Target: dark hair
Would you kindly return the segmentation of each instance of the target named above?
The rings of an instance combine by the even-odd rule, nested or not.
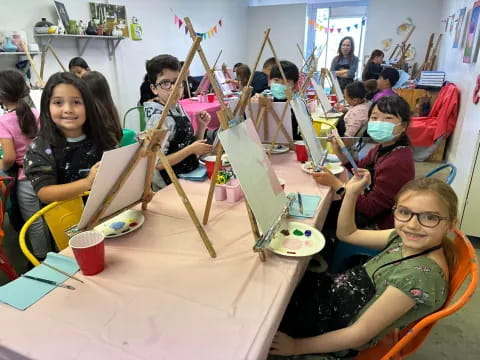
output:
[[[237,63],[233,66],[234,71],[235,70],[236,72],[236,69],[240,66],[244,64],[239,62]]]
[[[359,81],[354,81],[346,86],[345,91],[351,99],[364,99],[367,93],[367,91],[363,82]]]
[[[74,66],[77,66],[82,68],[86,70],[88,70],[90,69],[87,63],[83,58],[79,57],[75,57],[71,59],[69,63],[69,70],[71,71]]]
[[[370,80],[365,80],[364,83],[365,87],[368,92],[373,92],[377,90],[377,81],[374,79],[368,79]]]
[[[30,107],[26,102],[24,98],[29,95],[29,89],[22,74],[14,70],[6,70],[4,71],[0,71],[0,102],[5,101],[17,104],[15,109],[20,129],[24,135],[29,138],[33,138],[37,136],[38,131],[38,127],[36,119]]]
[[[291,62],[286,60],[281,60],[280,64],[285,74],[285,76],[287,80],[291,80],[295,83],[297,83],[299,79],[299,72],[298,68],[295,64]],[[279,68],[276,64],[272,67],[269,78],[271,79],[275,78],[279,78],[282,79],[282,76]]]
[[[363,80],[366,80],[365,77],[367,73],[368,66],[372,61],[373,63],[374,58],[382,56],[384,56],[384,52],[382,50],[376,49],[374,50],[373,50],[371,54],[364,67],[362,77],[363,75]]]
[[[115,138],[114,134],[109,131],[104,121],[102,121],[100,113],[90,90],[84,81],[73,74],[68,72],[59,72],[52,75],[49,79],[42,93],[40,117],[41,126],[39,135],[43,137],[49,142],[53,144],[64,144],[65,138],[52,120],[50,112],[50,101],[55,87],[61,84],[72,85],[79,91],[82,97],[85,108],[86,116],[86,120],[82,129],[85,135],[92,138],[94,143],[98,150],[103,151],[114,148],[118,143]]]
[[[263,65],[263,69],[266,69],[275,65],[276,64],[275,57],[270,57],[272,58],[269,58],[265,61]]]
[[[395,69],[390,67],[388,68],[383,69],[379,76],[386,80],[389,80],[390,86],[393,87],[398,81],[400,77],[399,72]]]
[[[351,49],[349,54],[348,55],[349,58],[352,59],[354,58],[354,51],[355,49],[353,37],[349,36],[345,36],[344,39],[343,37],[339,43],[339,44],[337,52],[337,58],[339,58],[343,57],[343,55],[341,49],[342,45],[345,40],[350,40],[351,45]]]
[[[118,112],[112,98],[110,88],[106,79],[100,72],[95,71],[91,71],[82,77],[82,80],[85,81],[91,92],[96,103],[97,103],[101,117],[105,123],[109,131],[113,133],[118,143],[120,143],[123,135],[123,133]]]
[[[237,78],[240,83],[241,86],[246,86],[251,74],[251,71],[247,64],[240,64],[236,69]]]
[[[154,57],[146,62],[146,68],[148,79],[151,84],[155,84],[158,75],[160,74],[166,69],[174,71],[180,71],[180,64],[179,60],[175,57],[171,55],[166,54],[162,54]]]
[[[402,123],[404,123],[407,128],[410,121],[410,107],[408,103],[401,97],[397,95],[390,96],[386,96],[382,97],[376,102],[372,104],[370,108],[368,114],[369,119],[375,106],[377,106],[378,110],[383,113],[394,115],[399,117]]]
[[[142,107],[144,103],[145,102],[152,99],[156,97],[156,96],[152,91],[150,87],[150,83],[148,79],[148,74],[145,74],[143,81],[140,87],[140,98],[139,103]]]

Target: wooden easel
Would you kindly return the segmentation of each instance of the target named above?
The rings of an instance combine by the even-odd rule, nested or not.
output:
[[[437,56],[438,47],[441,40],[443,34],[439,34],[439,35],[436,42],[434,48],[433,45],[434,41],[435,33],[432,33],[429,39],[426,55],[423,63],[421,66],[412,76],[414,79],[419,77],[422,71],[429,71],[433,70]],[[432,52],[432,48],[433,46],[433,50]]]
[[[403,69],[407,52],[411,45],[408,41],[416,27],[417,26],[413,25],[412,26],[410,30],[407,34],[405,38],[401,43],[396,45],[389,58],[389,60],[395,60],[397,55],[397,51],[400,51],[400,56],[398,62],[393,66],[400,69]]]
[[[26,44],[23,40],[20,40],[20,42],[23,48],[24,48],[25,54],[30,64],[34,71],[37,78],[38,84],[39,87],[42,88],[45,86],[45,82],[43,81],[42,76],[43,74],[38,72],[37,68],[33,59]]]
[[[337,102],[342,102],[344,98],[339,84],[338,81],[332,74],[328,68],[322,68],[321,70],[320,81],[323,88],[325,88],[325,80],[327,80],[328,79],[330,87],[330,91],[334,93],[337,97]]]
[[[245,88],[240,99],[235,108],[233,113],[225,104],[222,91],[217,81],[200,44],[198,38],[189,17],[185,17],[184,20],[190,35],[195,44],[198,40],[198,46],[196,46],[194,52],[198,53],[214,92],[218,98],[221,108],[217,113],[221,125],[223,129],[228,128],[230,122],[239,114],[243,115],[247,101],[249,100],[252,89],[249,82]],[[203,224],[207,225],[218,174],[221,162],[221,157],[223,154],[223,147],[219,141],[216,150],[216,160],[211,180],[205,208],[203,220]],[[255,240],[260,236],[258,226],[255,220],[250,217],[251,209],[246,201],[247,211],[249,213],[250,223]],[[265,255],[263,251],[258,255],[263,262],[265,259]],[[165,119],[168,112],[164,111],[160,122]],[[181,72],[178,79],[183,79],[184,74]],[[170,98],[167,102],[166,109],[169,104]],[[171,93],[175,93],[175,86]],[[188,65],[190,65],[191,59],[189,59]],[[175,85],[181,82],[177,81]],[[171,171],[174,176],[173,170]]]
[[[254,115],[251,106],[249,108],[249,112],[256,127],[257,131],[260,127],[263,120],[264,125],[264,137],[268,139],[268,122],[265,118],[265,114],[271,113],[277,125],[268,154],[269,157],[273,150],[280,131],[281,131],[287,140],[290,149],[294,148],[293,140],[283,125],[283,120],[290,103],[292,95],[291,90],[287,88],[285,92],[287,99],[284,104],[280,117],[274,110],[272,104],[273,100],[260,96],[259,101],[259,107],[256,118]],[[268,43],[276,63],[280,71],[283,81],[287,83],[286,77],[270,38],[270,29],[268,28],[264,34],[264,38],[261,44],[260,49],[257,55],[256,60],[247,84],[248,87],[250,85],[266,44]]]
[[[127,170],[122,175],[114,184],[100,207],[86,226],[87,230],[95,227],[101,220],[104,214],[113,200],[122,188],[129,176],[138,164],[142,157],[148,157],[147,164],[147,172],[144,185],[144,191],[141,199],[116,212],[116,214],[129,208],[141,202],[144,211],[152,198],[154,194],[151,189],[151,183],[153,174],[155,170],[156,156],[158,155],[161,162],[168,174],[190,217],[194,223],[197,230],[212,259],[216,257],[216,253],[189,200],[177,178],[169,162],[160,147],[161,142],[165,136],[166,132],[163,128],[164,123],[171,107],[176,101],[175,97],[179,89],[187,75],[188,69],[196,52],[200,47],[201,37],[196,37],[189,51],[174,87],[171,92],[156,128],[148,130],[146,138],[142,141],[141,145],[127,166]]]

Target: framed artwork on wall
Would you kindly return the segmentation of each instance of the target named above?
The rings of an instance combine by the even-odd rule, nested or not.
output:
[[[69,20],[70,20],[64,4],[63,3],[58,1],[54,1],[57,12],[60,19],[65,29],[68,29],[69,27]]]
[[[122,5],[113,5],[101,3],[97,3],[89,2],[91,17],[98,23],[106,25],[106,33],[111,35],[113,30],[121,31],[123,37],[129,37],[129,31],[126,14],[126,7]]]
[[[480,1],[476,1],[473,6],[471,13],[470,23],[469,24],[466,37],[466,41],[463,60],[464,63],[471,63],[473,59],[474,42],[477,28],[477,24],[480,16]]]

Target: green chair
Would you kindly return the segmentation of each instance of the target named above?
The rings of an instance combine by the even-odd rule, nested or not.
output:
[[[125,125],[128,114],[133,111],[138,111],[139,117],[139,131],[144,131],[146,127],[145,115],[143,106],[135,106],[137,107],[133,107],[127,110],[125,114],[124,114],[122,127],[125,128]]]
[[[121,147],[133,144],[133,143],[137,142],[135,138],[136,134],[135,130],[123,128],[125,129],[122,129],[123,135],[121,141]]]

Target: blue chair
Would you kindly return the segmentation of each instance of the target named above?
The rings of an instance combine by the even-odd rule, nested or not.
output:
[[[426,178],[430,177],[435,174],[446,168],[450,168],[450,171],[447,177],[446,182],[446,183],[450,185],[453,181],[455,179],[457,170],[455,166],[453,164],[447,163],[448,164],[444,164],[434,169],[425,175]]]

